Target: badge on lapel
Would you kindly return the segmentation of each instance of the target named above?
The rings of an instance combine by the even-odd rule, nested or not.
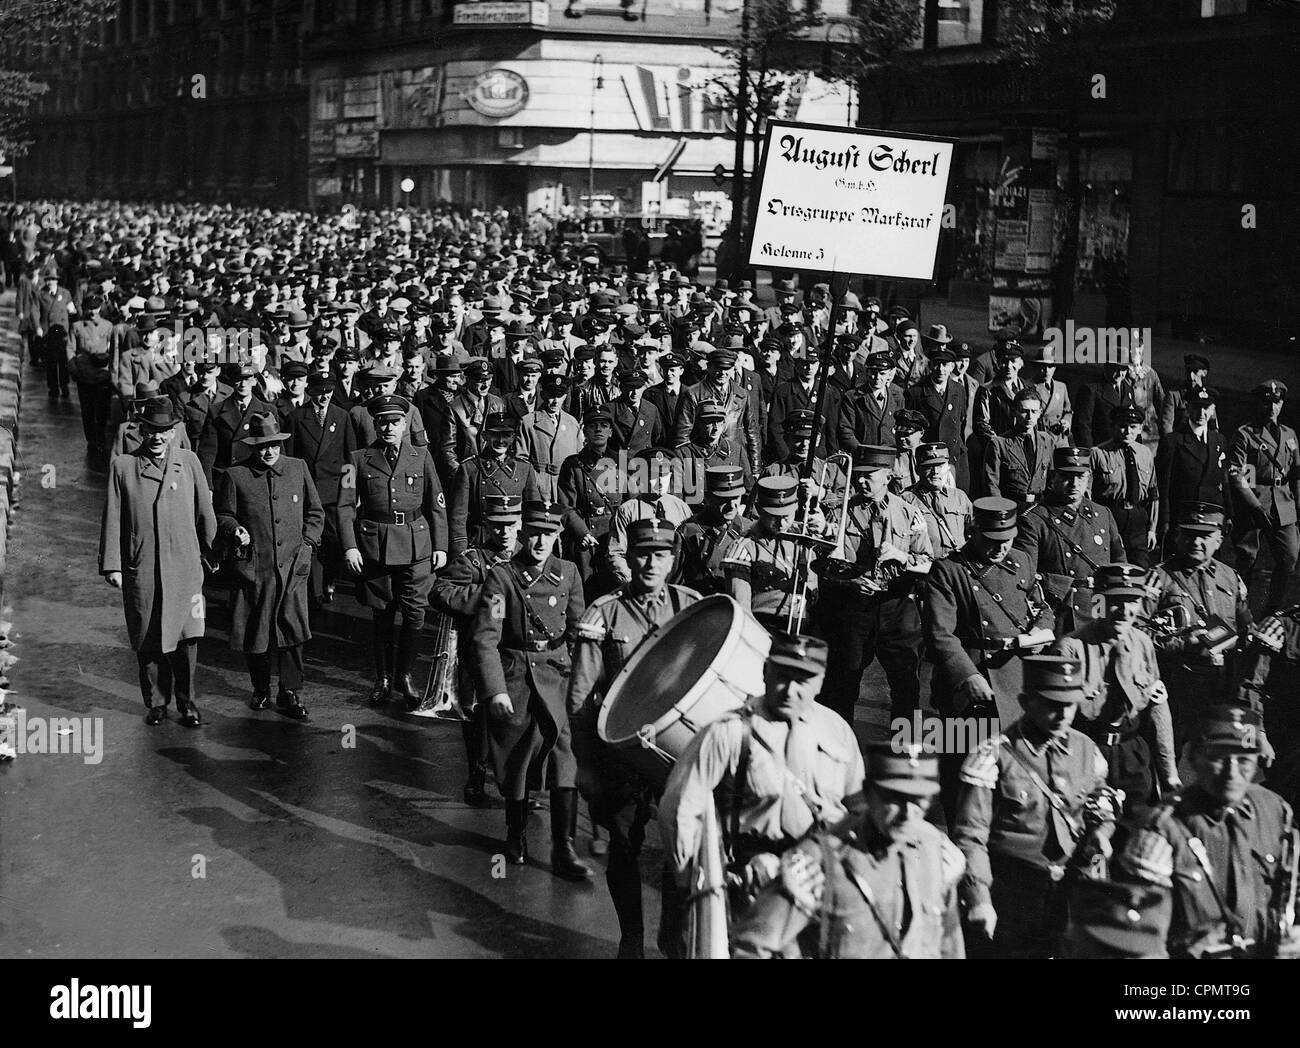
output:
[[[291,496],[291,501],[296,504],[299,500],[299,497],[296,493]]]
[[[331,423],[328,430],[331,434],[336,431],[336,424]]]

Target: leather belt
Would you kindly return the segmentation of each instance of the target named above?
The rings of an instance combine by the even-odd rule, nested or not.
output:
[[[554,641],[544,640],[538,640],[526,642],[521,648],[515,650],[524,653],[539,653],[558,649],[562,647],[567,647],[567,641],[563,636]]]
[[[987,639],[976,641],[968,646],[987,652],[1000,652],[1012,650],[1017,639],[1016,637],[1008,637],[1010,638],[992,639]]]
[[[409,523],[410,514],[403,511],[394,511],[389,513],[369,512],[363,515],[363,520],[380,524],[405,525]]]

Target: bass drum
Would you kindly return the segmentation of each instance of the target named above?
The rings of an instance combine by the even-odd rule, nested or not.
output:
[[[683,610],[637,649],[612,682],[600,711],[597,726],[600,738],[658,787],[664,784],[673,763],[679,759],[700,729],[728,712],[741,707],[749,696],[763,693],[763,671],[772,639],[760,623],[729,596],[714,594]],[[643,734],[666,756],[642,745]]]

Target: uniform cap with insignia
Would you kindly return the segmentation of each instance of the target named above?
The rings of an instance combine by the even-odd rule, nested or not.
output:
[[[877,351],[868,354],[866,360],[865,365],[868,370],[886,370],[894,366],[895,362],[892,354],[888,351]]]
[[[659,364],[661,371],[665,372],[671,368],[684,368],[686,362],[681,356],[673,352],[669,352],[659,359]]]
[[[523,503],[522,496],[518,495],[498,494],[482,495],[482,502],[484,510],[483,519],[490,523],[512,523],[521,521]]]
[[[915,452],[916,464],[920,467],[926,467],[934,465],[945,464],[950,461],[950,454],[948,446],[940,441],[936,443],[925,443],[918,446]]]
[[[756,483],[756,507],[760,512],[776,516],[793,516],[798,510],[798,498],[797,494],[798,482],[794,477],[761,477]]]
[[[552,349],[541,352],[540,361],[545,369],[550,369],[564,365],[567,361],[563,350]]]
[[[1058,447],[1053,450],[1052,463],[1052,470],[1056,472],[1076,473],[1085,474],[1091,472],[1090,457],[1090,449],[1075,447]]]
[[[1189,406],[1193,405],[1206,406],[1211,405],[1215,403],[1215,397],[1212,391],[1205,387],[1197,387],[1187,393],[1186,399]]]
[[[543,365],[540,359],[536,357],[527,357],[516,365],[517,370],[524,373],[541,373],[543,369]]]
[[[629,550],[644,549],[673,549],[676,532],[675,526],[668,522],[648,519],[635,521],[627,526],[627,544]]]
[[[290,434],[280,431],[278,420],[271,412],[251,414],[248,423],[248,433],[240,439],[240,443],[256,446],[264,444],[279,443],[289,438]]]
[[[869,783],[889,791],[921,797],[931,797],[939,792],[939,771],[937,754],[923,752],[921,745],[902,745],[894,741],[870,743],[866,748],[866,778]]]
[[[1195,741],[1202,746],[1248,753],[1258,753],[1260,749],[1260,738],[1264,729],[1260,715],[1247,707],[1216,705],[1205,710],[1196,726]]]
[[[972,505],[973,526],[975,531],[988,538],[1001,540],[1014,537],[1018,531],[1018,513],[1016,504],[1010,500],[997,497],[984,497],[974,501]]]
[[[555,373],[548,373],[543,375],[539,383],[539,389],[544,396],[554,396],[567,393],[569,389],[569,380],[566,375]]]
[[[410,403],[403,397],[393,394],[375,396],[368,401],[365,406],[371,417],[377,420],[382,417],[393,416],[406,417],[410,410]]]
[[[543,501],[532,501],[524,504],[522,510],[522,518],[524,527],[533,531],[548,532],[557,532],[561,529],[564,507],[555,503]]]
[[[706,494],[728,499],[738,497],[744,494],[744,474],[741,466],[729,464],[708,465],[705,470],[705,488]]]
[[[1271,379],[1258,385],[1252,392],[1257,397],[1274,402],[1279,402],[1285,399],[1289,389],[1284,382],[1276,379]]]
[[[1011,357],[1024,357],[1024,351],[1022,346],[1017,340],[1009,339],[998,344],[995,349],[995,355],[1000,358]]]
[[[735,365],[737,357],[735,350],[730,348],[717,348],[707,353],[708,364],[721,370],[727,370]]]
[[[1126,563],[1114,563],[1099,566],[1094,573],[1094,591],[1099,592],[1106,596],[1124,596],[1145,597],[1147,593],[1145,585],[1147,570],[1138,565]]]
[[[346,345],[339,347],[335,354],[335,359],[340,362],[355,361],[359,361],[359,354],[356,348]]]
[[[1185,530],[1197,532],[1210,533],[1223,530],[1224,524],[1224,508],[1214,503],[1195,501],[1188,501],[1181,504],[1177,526]]]
[[[314,396],[327,391],[333,391],[335,387],[334,379],[330,375],[321,373],[314,373],[309,376],[307,386],[307,393]]]
[[[617,373],[616,378],[618,385],[624,390],[641,388],[647,385],[648,380],[644,372],[637,370],[622,370]]]
[[[256,364],[251,361],[247,361],[235,366],[237,369],[231,377],[237,380],[239,379],[256,378],[260,373]]]
[[[920,412],[909,409],[904,409],[895,413],[894,420],[895,432],[923,432],[927,427],[926,417]]]
[[[580,361],[593,360],[597,354],[596,350],[592,345],[585,344],[575,348],[572,358],[575,363]]]
[[[787,413],[782,423],[784,432],[793,436],[811,436],[813,429],[813,422],[814,412],[806,409],[797,409]]]
[[[1161,958],[1167,956],[1167,938],[1172,915],[1172,894],[1169,888],[1151,884],[1130,884],[1082,878],[1076,881],[1066,953],[1075,958],[1095,957]]]
[[[1210,371],[1210,364],[1208,358],[1198,354],[1186,354],[1184,357],[1184,366],[1187,371]]]
[[[767,662],[769,666],[777,667],[786,675],[806,678],[825,674],[827,661],[827,646],[824,641],[807,635],[776,632],[772,636]],[[790,478],[764,478],[765,480]]]
[[[482,427],[483,433],[504,432],[513,434],[517,428],[517,421],[514,416],[506,412],[490,412],[485,415]]]
[[[490,362],[486,358],[474,357],[463,362],[463,369],[466,374],[472,377],[479,378],[489,376],[492,370]]]
[[[1145,412],[1130,403],[1122,403],[1111,409],[1110,416],[1113,421],[1126,425],[1145,422]]]
[[[590,406],[584,413],[582,419],[583,426],[587,426],[599,423],[604,423],[612,425],[614,417],[612,408],[607,404]]]
[[[305,362],[294,360],[290,360],[280,367],[280,377],[287,380],[307,376],[310,370],[309,366]]]
[[[726,412],[718,402],[713,400],[704,400],[697,403],[696,414],[696,419],[700,421],[720,421],[726,419]]]
[[[894,465],[897,452],[894,448],[881,445],[860,445],[853,450],[852,471],[856,473],[891,469]]]
[[[1083,667],[1080,661],[1063,656],[1033,655],[1022,658],[1023,678],[1023,694],[1066,705],[1076,704],[1083,700],[1085,681]]]

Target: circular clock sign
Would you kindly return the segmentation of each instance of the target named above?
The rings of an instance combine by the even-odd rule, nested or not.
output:
[[[491,118],[505,118],[516,114],[526,107],[529,95],[527,80],[515,72],[500,68],[494,68],[479,74],[462,95],[468,105],[481,115]]]

